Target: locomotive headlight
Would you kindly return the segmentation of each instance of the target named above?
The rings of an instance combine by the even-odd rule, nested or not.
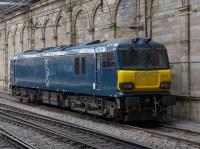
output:
[[[121,90],[130,90],[134,88],[136,86],[132,83],[120,83],[119,86]]]
[[[169,82],[163,82],[160,84],[160,88],[163,89],[170,89],[171,83]]]

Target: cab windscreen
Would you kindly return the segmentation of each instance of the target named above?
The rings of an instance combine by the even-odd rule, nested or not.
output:
[[[169,67],[166,51],[164,50],[142,50],[126,49],[127,50],[123,49],[124,50],[119,50],[119,57],[121,61],[121,69],[128,70],[135,70],[160,69],[165,69]]]

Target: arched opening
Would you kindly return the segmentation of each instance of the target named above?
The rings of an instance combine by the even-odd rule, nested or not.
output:
[[[65,17],[60,16],[57,22],[56,27],[56,33],[57,33],[56,37],[57,41],[57,45],[61,45],[68,44],[70,41],[70,37],[69,39],[70,35],[68,33],[67,22],[68,21],[63,18]]]
[[[23,43],[22,41],[23,45],[23,51],[28,50],[30,49],[29,42],[29,32],[27,27],[26,26],[23,30],[24,34],[23,32]]]
[[[20,38],[21,34],[20,36],[21,32],[21,30],[22,29],[18,28],[15,33],[15,53],[16,53],[21,51],[21,36]]]
[[[42,32],[42,28],[40,27],[38,21],[35,25],[34,30],[34,49],[41,49],[43,47]]]
[[[5,68],[5,32],[4,30],[0,30],[0,50],[1,48],[0,53],[0,59],[1,59],[0,63],[0,67],[2,71],[0,71],[0,89],[2,89],[2,91],[5,87],[5,70],[4,72]]]
[[[91,35],[89,35],[89,19],[86,14],[85,12],[86,11],[80,10],[77,15],[75,23],[75,43],[81,43],[86,41],[90,41],[91,39]]]
[[[109,10],[108,5],[105,5],[105,3],[103,8],[102,10],[101,5],[98,5],[98,6],[95,13],[94,20],[94,39],[97,40],[107,40],[113,38],[113,32],[110,27],[111,27],[112,23],[111,25],[111,18]]]
[[[44,37],[45,41],[45,47],[54,47],[56,45],[55,40],[54,31],[53,33],[54,26],[52,22],[53,21],[47,20],[45,24],[44,33],[45,39]]]
[[[117,38],[124,37],[130,37],[132,38],[136,36],[136,31],[134,30],[132,30],[128,27],[136,25],[136,0],[121,0],[119,3],[117,8],[116,19],[117,26],[116,35]]]
[[[14,37],[15,32],[12,30],[10,30],[7,34],[7,55],[8,53],[7,57],[8,55],[7,59],[5,56],[5,60],[8,62],[4,62],[6,63],[4,64],[8,66],[4,66],[8,69],[6,70],[7,72],[5,73],[7,76],[8,81],[7,79],[8,82],[6,83],[10,84],[10,62],[13,57],[15,54],[14,40],[13,36]]]
[[[21,49],[20,47],[21,51],[23,51],[23,46],[24,46],[23,42],[24,36],[24,28],[23,28],[20,33],[20,39]]]

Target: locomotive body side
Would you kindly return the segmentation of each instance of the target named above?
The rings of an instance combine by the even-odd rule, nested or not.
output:
[[[11,81],[11,86],[25,87],[28,88],[39,89],[51,91],[55,91],[76,94],[82,94],[94,96],[109,96],[114,97],[117,92],[116,88],[117,76],[117,71],[116,67],[104,67],[103,62],[107,63],[106,59],[104,62],[103,55],[105,53],[79,53],[71,55],[66,54],[56,55],[56,57],[53,53],[46,56],[35,56],[35,57],[27,55],[21,58],[18,58],[11,61],[11,65],[13,65],[15,69],[15,74],[11,74],[11,78],[15,78],[15,81]],[[115,51],[110,51],[109,54],[112,54],[112,60],[114,64],[115,62],[114,54],[115,56]]]

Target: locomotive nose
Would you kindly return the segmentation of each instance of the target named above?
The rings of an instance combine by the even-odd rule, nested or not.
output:
[[[118,90],[123,92],[142,91],[159,91],[168,90],[170,89],[171,75],[171,70],[163,70],[147,71],[143,71],[125,70],[118,70]]]

